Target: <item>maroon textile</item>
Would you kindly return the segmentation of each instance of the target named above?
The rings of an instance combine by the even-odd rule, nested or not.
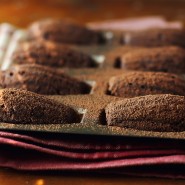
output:
[[[118,137],[93,136],[81,135],[52,134],[31,132],[27,133],[24,132],[20,133],[0,131],[0,167],[8,167],[21,170],[62,170],[99,171],[103,172],[144,176],[157,176],[162,177],[185,178],[185,152],[184,141],[178,140],[168,140],[152,139],[140,138]],[[167,170],[160,170],[170,165]]]
[[[103,29],[107,30],[111,29],[112,30],[133,31],[140,31],[148,29],[158,28],[162,29],[165,28],[182,29],[183,27],[183,23],[179,21],[175,21],[171,22],[167,21],[164,17],[160,16],[145,16],[147,17],[142,17],[130,18],[124,19],[112,20],[97,22],[93,22],[88,24],[89,27],[93,29],[97,29],[99,30]]]

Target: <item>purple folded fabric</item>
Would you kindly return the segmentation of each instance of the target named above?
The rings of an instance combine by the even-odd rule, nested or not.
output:
[[[183,23],[179,21],[167,22],[169,21],[165,20],[162,16],[147,16],[149,17],[132,18],[116,20],[111,20],[99,22],[93,22],[88,24],[88,26],[92,29],[105,29],[128,31],[140,31],[148,29],[159,28],[169,28],[178,29],[182,29],[183,25]]]
[[[48,148],[41,146],[28,143],[24,142],[17,141],[13,139],[6,138],[0,137],[0,144],[4,144],[9,145],[13,147],[15,146],[23,149],[27,149],[32,150],[51,155],[54,155],[71,159],[77,159],[86,161],[87,160],[95,161],[96,160],[100,161],[101,160],[106,160],[124,158],[138,157],[143,156],[143,157],[148,156],[159,156],[164,155],[181,154],[185,154],[185,151],[176,149],[164,149],[152,150],[146,149],[144,150],[140,149],[132,150],[128,150],[104,151],[103,150],[99,151],[82,151],[78,152],[74,151],[68,151],[60,149],[54,149]]]
[[[25,132],[20,133],[10,132],[0,131],[0,137],[10,138],[15,140],[28,142],[30,143],[41,144],[48,147],[59,147],[72,150],[81,150],[79,151],[86,150],[111,150],[113,151],[118,150],[149,149],[169,149],[176,148],[174,149],[182,148],[182,142],[180,142],[170,141],[170,145],[169,143],[168,145],[166,140],[155,140],[155,146],[151,141],[151,139],[131,138],[124,137],[124,139],[121,137],[101,137],[85,135],[77,135],[55,134],[49,133],[51,134],[43,133],[32,132],[24,133]]]
[[[185,178],[185,174],[181,172],[173,171],[173,167],[168,173],[159,173],[159,169],[155,170],[156,166],[174,165],[175,166],[182,165],[185,173],[185,150],[183,141],[163,140],[135,138],[111,137],[92,136],[80,135],[52,134],[28,132],[30,133],[17,133],[1,131],[0,134],[0,166],[4,167],[8,167],[21,170],[79,170],[98,171],[105,172],[109,170],[111,173],[134,174],[137,167],[144,168],[149,167],[153,170],[143,172],[142,168],[138,174],[142,175],[156,176]],[[127,168],[132,168],[131,170],[127,170]]]

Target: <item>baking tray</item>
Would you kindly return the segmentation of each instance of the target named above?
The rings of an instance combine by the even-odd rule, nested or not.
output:
[[[98,64],[96,68],[88,68],[74,69],[60,68],[64,71],[70,75],[85,81],[91,85],[91,90],[89,94],[83,95],[69,95],[61,96],[57,95],[47,96],[48,97],[55,100],[72,107],[78,111],[82,118],[79,123],[65,124],[22,124],[0,123],[0,129],[3,130],[29,131],[42,132],[68,133],[71,134],[84,134],[99,135],[116,136],[139,137],[166,138],[181,139],[185,139],[185,132],[164,132],[144,131],[118,127],[114,126],[107,126],[106,123],[104,113],[104,109],[107,104],[113,101],[119,100],[124,98],[111,96],[107,94],[107,82],[113,75],[119,75],[125,71],[116,67],[116,58],[128,51],[137,49],[137,47],[131,47],[121,46],[119,43],[121,35],[121,32],[114,31],[110,32],[105,30],[105,36],[107,39],[107,44],[98,46],[72,46],[75,48],[89,54],[96,59],[97,63]],[[12,65],[11,61],[11,57],[14,51],[19,47],[19,43],[27,39],[26,31],[15,27],[7,23],[0,24],[0,38],[4,38],[0,42],[0,66],[2,70],[8,69]]]

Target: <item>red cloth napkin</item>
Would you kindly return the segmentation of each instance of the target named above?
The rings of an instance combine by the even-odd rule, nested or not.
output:
[[[91,136],[87,135],[77,135],[55,134],[30,132],[28,133],[23,132],[19,133],[0,131],[0,166],[4,167],[8,167],[21,170],[67,170],[94,171],[106,173],[115,173],[144,176],[172,177],[175,178],[185,178],[185,152],[184,141],[178,140],[170,140],[122,137]]]
[[[102,29],[109,30],[109,29],[113,30],[132,31],[140,31],[148,29],[160,28],[161,29],[165,28],[182,29],[183,27],[183,23],[180,21],[170,21],[172,22],[167,21],[164,17],[160,16],[148,16],[144,17],[140,17],[123,19],[113,20],[104,21],[96,22],[89,23],[88,26],[92,29]]]

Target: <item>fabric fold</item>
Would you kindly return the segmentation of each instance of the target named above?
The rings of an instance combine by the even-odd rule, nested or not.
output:
[[[119,137],[115,137],[80,135],[54,134],[49,133],[25,132],[15,133],[17,132],[0,131],[0,167],[7,167],[19,170],[43,171],[48,170],[86,171],[100,172],[105,173],[112,173],[132,175],[147,176],[172,177],[175,178],[185,178],[185,155],[184,140],[170,140],[146,138]],[[166,166],[170,166],[169,170],[160,173],[161,169]],[[179,173],[178,172],[178,166],[180,166]],[[149,167],[149,171],[145,170]],[[138,172],[137,169],[141,169]],[[175,172],[173,169],[175,167]]]

